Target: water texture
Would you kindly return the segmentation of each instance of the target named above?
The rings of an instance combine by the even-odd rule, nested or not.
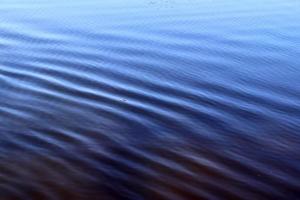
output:
[[[300,2],[296,0],[259,0],[117,0],[107,1],[85,0],[1,0],[0,7],[0,199],[7,200],[195,200],[241,199],[258,200],[270,199],[287,200],[300,199]]]

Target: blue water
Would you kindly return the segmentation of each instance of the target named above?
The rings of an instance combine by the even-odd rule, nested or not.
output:
[[[264,0],[260,1],[240,0],[117,0],[107,1],[85,0],[2,0],[0,6],[0,200],[11,200],[200,200],[204,199],[295,200],[300,197],[300,0]]]

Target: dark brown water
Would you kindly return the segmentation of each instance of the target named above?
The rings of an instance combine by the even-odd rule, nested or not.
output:
[[[266,0],[260,1],[240,0],[131,0],[127,1],[65,0],[1,0],[0,7],[0,200],[167,200],[238,199],[261,200],[267,199],[290,200],[300,199],[300,2],[296,0]]]

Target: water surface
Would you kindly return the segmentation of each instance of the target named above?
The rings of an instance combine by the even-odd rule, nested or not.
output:
[[[250,199],[300,199],[300,2],[296,0],[230,1],[216,0],[132,0],[128,1],[64,0],[1,0],[0,12],[0,200],[153,200]]]

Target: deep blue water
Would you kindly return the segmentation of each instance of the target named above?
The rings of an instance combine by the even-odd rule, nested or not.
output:
[[[97,1],[90,0],[1,0],[0,7],[0,200],[199,200],[206,199],[293,200],[300,199],[300,1],[294,0],[128,0]]]

